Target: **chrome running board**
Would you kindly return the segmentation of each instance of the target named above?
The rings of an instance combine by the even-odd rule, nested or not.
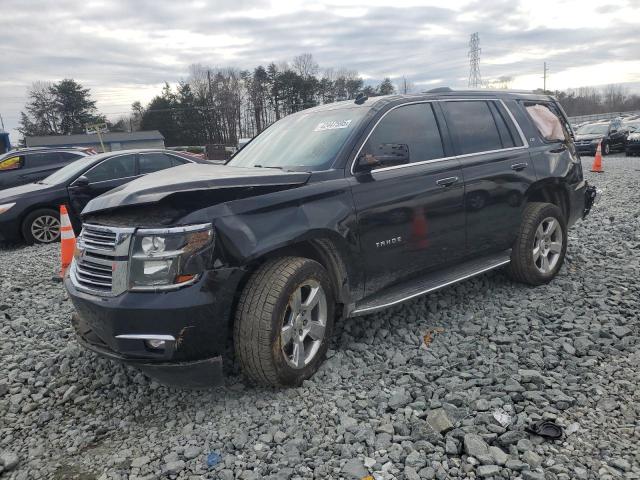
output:
[[[430,273],[422,277],[389,287],[381,292],[370,296],[357,303],[355,308],[349,316],[355,316],[367,314],[389,307],[467,279],[508,264],[510,260],[511,249],[503,252],[468,261],[449,268]]]

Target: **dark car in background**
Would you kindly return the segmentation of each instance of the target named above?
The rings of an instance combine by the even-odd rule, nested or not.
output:
[[[575,145],[578,152],[582,154],[595,155],[598,144],[602,143],[601,151],[603,155],[607,155],[615,150],[624,152],[627,141],[628,130],[623,127],[622,122],[618,121],[611,121],[609,122],[599,122],[586,124],[578,128],[575,133]]]
[[[626,156],[640,155],[640,126],[629,125],[630,131],[628,135],[626,144],[625,151]]]
[[[146,174],[190,163],[201,163],[197,158],[164,150],[124,150],[84,157],[69,164],[40,181],[0,191],[0,241],[6,242],[49,243],[57,241],[60,235],[59,208],[61,204],[67,205],[71,220],[76,232],[80,231],[80,212],[91,199],[114,188]]]
[[[43,179],[71,162],[96,152],[91,149],[69,147],[55,148],[39,147],[41,148],[27,148],[8,152],[0,156],[0,190],[30,183]]]

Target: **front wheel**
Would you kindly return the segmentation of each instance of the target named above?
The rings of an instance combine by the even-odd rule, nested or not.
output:
[[[560,209],[553,204],[535,202],[526,204],[517,240],[512,248],[511,259],[507,271],[514,280],[533,285],[539,285],[547,283],[554,278],[564,262],[567,245],[567,232],[566,221]]]
[[[610,144],[608,143],[604,143],[602,147],[602,155],[605,156],[609,155],[611,151]]]
[[[315,373],[324,359],[333,325],[335,305],[333,292],[326,270],[318,263],[309,259],[297,257],[284,257],[266,262],[251,277],[243,289],[236,312],[234,328],[234,348],[243,372],[255,383],[271,386],[287,386],[298,385]]]
[[[23,221],[22,226],[22,234],[26,243],[30,245],[36,243],[40,243],[44,244],[51,243],[58,241],[60,237],[60,225],[59,212],[52,209],[39,209],[28,214]]]

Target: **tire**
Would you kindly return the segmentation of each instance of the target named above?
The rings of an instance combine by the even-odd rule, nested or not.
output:
[[[297,386],[315,373],[325,357],[333,327],[335,306],[334,293],[326,271],[319,263],[309,259],[297,257],[284,257],[269,261],[260,267],[249,279],[242,292],[236,311],[234,327],[234,346],[236,356],[245,375],[254,383],[269,386]],[[303,308],[311,296],[312,291],[316,291],[317,304],[309,309]],[[296,310],[296,295],[300,293],[300,309]],[[300,343],[303,347],[304,355],[296,355],[301,352]],[[300,311],[302,316],[295,316],[294,311]]]
[[[22,235],[26,243],[30,245],[35,243],[46,244],[57,242],[60,237],[60,225],[59,212],[52,209],[38,209],[28,214],[22,222]]]
[[[511,261],[506,270],[513,280],[534,286],[548,283],[554,278],[564,262],[567,245],[567,232],[566,221],[560,209],[553,204],[533,202],[526,205],[518,235],[511,252]],[[547,259],[546,266],[543,258]],[[545,234],[548,228],[549,234]],[[558,246],[558,240],[562,242]]]
[[[611,152],[610,144],[608,143],[603,143],[602,148],[602,155],[605,156],[609,155]]]

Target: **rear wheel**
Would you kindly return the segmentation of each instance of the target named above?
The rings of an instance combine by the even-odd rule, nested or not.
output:
[[[52,209],[39,209],[28,214],[24,220],[22,226],[22,234],[24,239],[27,244],[41,243],[43,244],[52,243],[58,241],[60,237],[60,225],[59,212]]]
[[[324,359],[333,325],[335,305],[333,292],[326,270],[318,263],[309,259],[297,257],[285,257],[267,262],[254,273],[244,288],[237,308],[234,329],[234,341],[235,351],[243,371],[253,382],[264,385],[277,386],[298,385],[314,374]]]
[[[561,267],[565,257],[567,242],[566,221],[560,209],[553,204],[533,202],[526,205],[518,237],[512,249],[511,258],[507,271],[514,280],[533,285],[538,285],[547,283],[554,278]]]

